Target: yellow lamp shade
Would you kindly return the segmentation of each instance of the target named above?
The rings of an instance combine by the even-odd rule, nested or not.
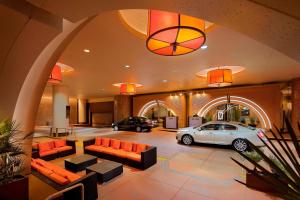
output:
[[[149,13],[148,36],[146,45],[149,50],[154,53],[161,55],[170,56],[181,55],[189,53],[194,51],[201,47],[205,43],[206,37],[204,32],[205,30],[205,24],[204,20],[176,13],[154,10],[150,10]]]
[[[220,87],[227,86],[232,84],[232,71],[229,69],[215,69],[217,70],[212,70],[207,73],[207,78],[208,86],[213,87]]]
[[[122,83],[120,86],[120,94],[125,95],[134,95],[136,92],[136,85],[131,83]]]

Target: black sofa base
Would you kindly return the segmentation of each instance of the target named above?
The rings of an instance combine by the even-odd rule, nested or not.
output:
[[[81,183],[84,185],[84,196],[85,200],[94,200],[98,198],[97,179],[97,175],[94,171],[82,177],[76,181],[73,182],[66,185],[62,185],[58,184],[42,174],[33,169],[32,170],[32,174],[55,189],[55,190],[60,191],[76,184]],[[68,197],[64,199],[70,199],[74,200],[81,199],[80,193],[79,189],[75,189],[68,192],[66,192],[63,196]]]
[[[90,145],[95,144],[95,139],[91,140],[85,141],[83,143],[84,153],[99,157],[104,159],[113,161],[125,164],[126,165],[134,167],[134,168],[143,169],[143,170],[148,168],[157,163],[157,148],[152,146],[150,148],[143,152],[141,152],[141,162],[136,161],[125,158],[123,158],[116,156],[99,152],[89,150],[85,149],[85,147]]]

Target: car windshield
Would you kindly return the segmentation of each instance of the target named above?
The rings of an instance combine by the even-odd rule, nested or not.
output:
[[[239,123],[240,126],[247,128],[251,130],[255,130],[256,128],[255,127],[244,125],[246,124]]]
[[[141,117],[139,118],[140,122],[143,122],[141,123],[149,121],[148,119],[144,117]]]

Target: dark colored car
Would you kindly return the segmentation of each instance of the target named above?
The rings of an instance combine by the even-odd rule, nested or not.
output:
[[[117,122],[116,122],[112,124],[112,129],[113,127],[114,131],[123,130],[134,130],[138,132],[140,132],[144,130],[150,131],[153,126],[151,120],[148,119],[144,117],[129,117]]]

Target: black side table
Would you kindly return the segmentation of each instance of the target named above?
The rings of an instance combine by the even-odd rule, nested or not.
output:
[[[100,183],[106,182],[119,175],[123,173],[123,165],[119,163],[111,161],[106,160],[90,166],[86,168],[86,173],[95,172],[96,172],[98,181]]]
[[[89,166],[97,163],[97,157],[85,154],[84,154],[82,155],[81,155],[71,158],[65,160],[65,169],[75,172],[81,171],[85,169],[85,168]]]

